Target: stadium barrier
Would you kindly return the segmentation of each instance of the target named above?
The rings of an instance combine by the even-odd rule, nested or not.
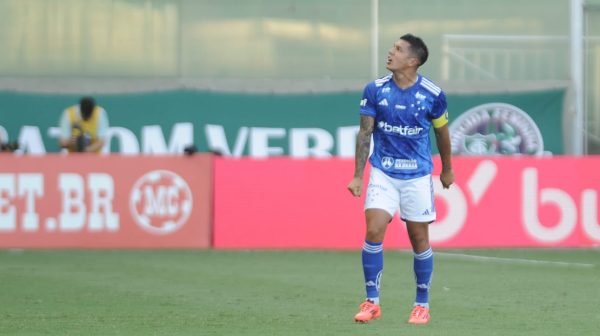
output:
[[[0,156],[0,248],[217,248],[221,249],[280,248],[360,249],[364,236],[363,198],[353,198],[345,188],[353,172],[353,160],[336,158],[318,159],[269,158],[265,159],[214,157],[208,153],[191,156],[107,156],[75,155],[17,156],[5,154]],[[457,183],[447,190],[442,189],[436,171],[434,175],[438,220],[430,226],[433,246],[451,248],[486,247],[588,247],[600,245],[600,226],[598,216],[600,181],[597,177],[600,157],[454,157],[453,162]],[[407,248],[409,244],[404,225],[395,217],[388,229],[385,244],[387,248]],[[441,166],[436,156],[436,169]]]
[[[0,247],[7,248],[209,248],[211,243],[212,179],[212,155],[205,154],[188,157],[163,156],[159,157],[144,157],[77,155],[16,156],[0,154]]]
[[[453,164],[456,176],[456,184],[444,191],[436,172],[434,178],[438,219],[430,228],[430,238],[433,246],[449,248],[480,247],[587,247],[600,245],[600,226],[598,222],[598,194],[600,183],[597,173],[600,157],[552,157],[538,158],[523,156],[519,157],[454,157]],[[285,158],[262,160],[245,159],[220,159],[215,162],[215,191],[214,248],[328,248],[357,249],[361,247],[364,237],[363,199],[354,199],[346,189],[353,172],[353,161],[337,159],[323,160],[296,160]],[[385,244],[387,248],[406,248],[410,246],[403,223],[396,216],[388,228]],[[435,163],[439,173],[439,157]]]

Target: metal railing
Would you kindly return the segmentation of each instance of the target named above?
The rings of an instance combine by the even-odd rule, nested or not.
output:
[[[477,82],[481,83],[502,82],[504,87],[509,86],[511,82],[518,83],[528,82],[540,84],[546,82],[563,82],[568,83],[571,79],[569,64],[569,40],[568,36],[512,35],[443,35],[441,71],[442,79],[448,82]],[[583,132],[590,149],[589,153],[600,153],[600,84],[600,36],[586,36],[584,43],[585,54],[584,69],[584,119]]]
[[[443,35],[442,79],[446,81],[491,80],[567,80],[569,76],[568,57],[569,59],[568,36],[547,36],[531,35],[527,36],[509,35]]]

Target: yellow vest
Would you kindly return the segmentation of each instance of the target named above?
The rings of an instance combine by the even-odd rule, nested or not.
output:
[[[78,112],[77,105],[67,108],[69,120],[71,127],[71,136],[80,136],[82,132],[88,135],[91,139],[90,143],[95,143],[98,139],[97,135],[98,121],[100,113],[100,106],[95,106],[89,119],[87,120],[83,120]],[[69,152],[76,152],[77,148],[71,146],[68,148]],[[72,126],[76,124],[79,124],[81,131]],[[101,149],[97,151],[98,153]]]

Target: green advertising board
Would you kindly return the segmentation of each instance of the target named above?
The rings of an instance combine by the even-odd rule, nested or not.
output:
[[[182,90],[133,94],[95,95],[97,103],[106,109],[110,118],[109,145],[105,151],[128,154],[169,154],[182,153],[184,148],[192,144],[200,151],[215,151],[231,156],[353,157],[354,153],[355,137],[358,129],[360,92],[299,94],[252,94],[187,91]],[[448,95],[451,134],[458,153],[475,155],[482,154],[563,154],[562,128],[561,124],[565,91],[563,89],[518,93]],[[26,153],[41,154],[60,151],[57,142],[59,117],[65,108],[78,102],[81,95],[39,94],[0,92],[0,137],[3,142],[18,141],[21,150]],[[531,140],[528,135],[536,133],[536,128],[542,139]],[[455,121],[465,122],[456,126]]]

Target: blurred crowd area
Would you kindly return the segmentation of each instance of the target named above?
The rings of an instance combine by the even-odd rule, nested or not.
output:
[[[264,0],[258,1],[220,0],[0,0],[0,39],[4,52],[0,53],[0,89],[39,92],[98,93],[150,91],[187,88],[204,90],[246,92],[319,92],[358,91],[368,81],[385,74],[384,64],[387,50],[398,37],[407,32],[423,37],[430,47],[430,59],[421,71],[450,92],[529,90],[570,87],[570,33],[571,29],[570,0],[493,1],[461,0],[450,1],[430,0],[407,2],[388,0]],[[584,0],[585,96],[587,153],[600,152],[600,99],[596,93],[600,87],[600,0]]]

